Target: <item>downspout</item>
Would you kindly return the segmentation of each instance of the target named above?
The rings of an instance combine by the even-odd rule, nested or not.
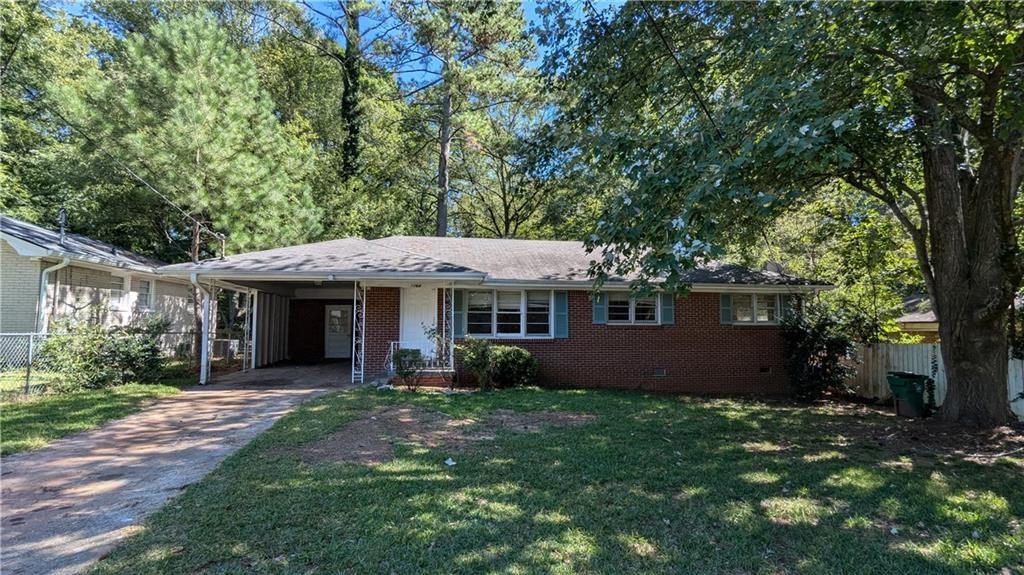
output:
[[[64,257],[61,262],[50,267],[43,269],[40,274],[39,285],[39,292],[36,304],[36,316],[34,333],[46,333],[48,327],[45,321],[46,300],[47,293],[48,277],[50,273],[66,267],[70,264],[70,258]]]
[[[210,298],[210,292],[199,283],[197,273],[190,273],[190,282],[202,296],[202,327],[200,351],[200,368],[199,385],[204,385],[208,383],[209,377],[209,342]]]

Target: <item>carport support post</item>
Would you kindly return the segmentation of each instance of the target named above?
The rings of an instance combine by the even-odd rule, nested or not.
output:
[[[210,330],[210,320],[211,300],[210,293],[204,289],[202,292],[202,324],[203,328],[201,342],[201,358],[200,377],[199,384],[204,385],[208,383],[210,368],[209,340]]]
[[[208,383],[210,367],[209,346],[210,319],[211,297],[210,292],[199,283],[197,274],[193,273],[190,278],[191,282],[202,295],[202,326],[200,352],[200,369],[199,384],[204,385]]]

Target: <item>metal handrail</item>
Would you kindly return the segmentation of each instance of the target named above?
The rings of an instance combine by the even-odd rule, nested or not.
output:
[[[449,370],[453,369],[448,354],[442,354],[440,357],[435,354],[423,354],[423,367],[426,369],[434,369]],[[395,367],[394,360],[399,349],[416,347],[407,344],[410,342],[391,341],[385,361],[389,373],[395,373]]]

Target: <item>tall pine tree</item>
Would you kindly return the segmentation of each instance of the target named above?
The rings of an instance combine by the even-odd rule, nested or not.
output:
[[[301,241],[317,230],[317,212],[303,178],[310,158],[309,148],[283,130],[272,110],[271,101],[260,88],[256,68],[248,55],[232,47],[226,34],[206,16],[188,16],[156,24],[147,36],[133,35],[126,41],[123,57],[80,98],[80,115],[86,117],[99,145],[136,171],[198,221],[227,236],[230,251],[241,251]],[[209,238],[193,235],[192,257],[200,257]]]

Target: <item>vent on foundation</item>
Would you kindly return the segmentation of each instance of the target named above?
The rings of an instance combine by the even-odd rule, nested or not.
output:
[[[665,377],[667,373],[666,368],[660,367],[656,368],[655,367],[653,373],[655,377]]]

